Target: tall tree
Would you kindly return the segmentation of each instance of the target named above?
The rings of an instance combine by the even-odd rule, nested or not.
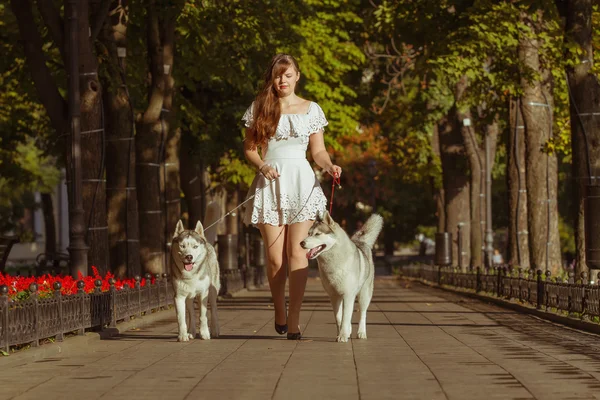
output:
[[[129,17],[129,2],[125,0],[111,1],[108,16],[99,35],[99,46],[103,68],[100,75],[104,89],[103,95],[106,136],[106,189],[109,235],[109,249],[111,269],[118,277],[141,275],[139,252],[139,227],[135,173],[135,148],[133,100],[130,96],[126,75],[127,45],[127,29]]]
[[[80,67],[79,71],[81,107],[83,198],[86,226],[86,240],[90,248],[88,258],[90,265],[94,265],[101,271],[106,271],[108,267],[108,232],[106,216],[104,166],[104,132],[101,108],[101,98],[102,90],[97,73],[97,61],[94,51],[93,45],[104,19],[106,2],[99,3],[91,11],[89,2],[80,2],[78,12],[80,16],[78,30]],[[67,106],[65,99],[61,94],[60,75],[52,72],[47,61],[50,52],[57,51],[60,55],[59,60],[65,66],[68,56],[65,46],[65,25],[59,9],[53,1],[37,1],[37,6],[43,26],[49,34],[51,45],[46,47],[42,36],[38,28],[39,24],[30,0],[11,0],[11,8],[16,18],[28,66],[39,97],[46,110],[58,138],[66,136],[68,131]],[[67,167],[67,181],[71,180],[71,169]],[[67,150],[67,162],[70,158],[70,154]],[[65,150],[71,148],[65,145]],[[60,73],[65,74],[64,68]]]
[[[568,0],[566,10],[566,58],[577,60],[567,67],[567,71],[570,99],[571,139],[573,161],[572,174],[574,178],[575,202],[576,276],[589,268],[586,264],[585,218],[585,200],[587,193],[587,184],[599,185],[598,179],[590,180],[591,176],[600,176],[600,126],[596,114],[600,108],[600,84],[594,70],[594,57],[592,15],[594,2],[590,0]]]
[[[554,102],[551,71],[540,62],[545,35],[548,25],[544,23],[552,18],[548,13],[539,8],[530,13],[521,12],[521,19],[532,34],[522,34],[519,43],[519,58],[523,67],[521,82],[523,89],[521,100],[521,108],[525,129],[526,159],[526,178],[530,260],[531,267],[548,270],[555,274],[561,269],[561,260],[558,225],[557,185],[558,181],[557,158],[555,153],[543,152],[545,142],[551,139],[553,127],[552,113]]]
[[[470,215],[470,191],[469,162],[459,124],[456,107],[452,106],[446,117],[441,119],[438,125],[444,191],[445,203],[445,225],[446,231],[452,233],[453,241],[453,253],[457,256],[453,258],[453,265],[460,265],[467,266],[470,259],[470,252],[469,239],[471,234]],[[458,233],[462,235],[461,240],[468,245],[463,246],[461,255],[458,246]],[[459,230],[459,224],[463,228]]]
[[[84,1],[79,3],[78,46],[80,100],[81,108],[81,141],[82,193],[86,225],[85,240],[89,247],[88,260],[89,264],[96,267],[102,274],[109,270],[108,224],[106,206],[106,140],[105,121],[103,116],[102,93],[103,89],[98,76],[98,61],[94,47],[94,43],[103,23],[106,13],[101,2],[93,11],[90,2]]]
[[[172,127],[173,98],[175,81],[172,74],[175,58],[175,28],[177,19],[183,7],[183,1],[167,2],[153,0],[148,3],[146,10],[147,24],[147,47],[150,78],[147,106],[136,122],[136,168],[137,194],[139,210],[140,242],[140,254],[143,270],[152,273],[161,273],[165,271],[166,263],[165,244],[167,240],[164,233],[164,198],[161,188],[161,177],[164,167],[165,149]]]
[[[526,269],[530,267],[528,235],[527,201],[526,188],[526,171],[524,124],[522,119],[519,99],[510,98],[510,129],[508,133],[508,158],[507,167],[508,207],[509,220],[508,239],[508,264]]]
[[[484,227],[482,222],[486,220],[481,217],[484,210],[484,195],[485,183],[484,176],[485,172],[484,158],[478,141],[475,133],[473,116],[469,107],[459,106],[457,113],[458,124],[464,145],[464,150],[469,162],[470,192],[470,200],[469,204],[470,216],[469,220],[470,226],[468,230],[469,234],[470,254],[470,265],[475,266],[483,266],[482,252],[483,244],[483,238],[482,231]],[[457,85],[455,95],[458,103],[460,102],[468,89],[468,82],[466,76],[463,76]],[[466,220],[461,222],[466,225]]]

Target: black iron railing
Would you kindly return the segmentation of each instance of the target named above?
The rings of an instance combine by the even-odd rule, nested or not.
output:
[[[465,272],[453,267],[441,267],[426,265],[413,265],[401,267],[401,273],[405,276],[436,284],[493,296],[533,306],[540,310],[561,313],[587,320],[593,319],[597,321],[600,316],[600,272],[595,284],[590,283],[586,272],[582,273],[580,279],[576,280],[572,271],[567,278],[551,277],[550,271],[544,271],[531,269],[527,270],[505,266],[500,266],[488,269],[484,268],[470,268]]]
[[[53,286],[54,292],[51,298],[38,298],[38,284],[32,283],[29,288],[29,298],[25,300],[14,300],[8,297],[8,286],[0,286],[0,348],[8,353],[11,346],[29,344],[35,347],[40,345],[40,340],[53,337],[58,341],[63,340],[65,334],[72,332],[82,335],[87,330],[99,330],[116,327],[118,322],[165,308],[173,304],[173,293],[172,286],[166,274],[156,274],[153,284],[151,274],[146,274],[146,283],[142,288],[140,276],[136,276],[134,286],[125,285],[123,289],[117,290],[115,286],[115,279],[110,278],[108,291],[101,291],[102,281],[97,279],[94,283],[95,287],[92,293],[84,293],[84,281],[77,281],[78,292],[71,295],[62,295],[60,282],[55,282]]]

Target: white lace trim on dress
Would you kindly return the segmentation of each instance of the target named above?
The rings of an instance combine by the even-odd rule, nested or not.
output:
[[[274,139],[277,140],[284,140],[290,137],[299,137],[304,143],[308,142],[310,135],[322,131],[328,122],[321,107],[316,102],[311,102],[306,114],[282,114],[279,121]],[[251,104],[242,117],[246,127],[250,127],[253,120],[253,104]]]
[[[315,186],[311,195],[305,196],[301,199],[297,198],[292,198],[286,195],[281,195],[280,199],[281,203],[281,210],[272,197],[268,197],[260,198],[259,196],[255,197],[255,201],[251,217],[251,221],[246,221],[252,224],[266,224],[278,226],[307,221],[316,219],[317,213],[321,212],[326,209],[327,204],[327,200],[320,186]]]

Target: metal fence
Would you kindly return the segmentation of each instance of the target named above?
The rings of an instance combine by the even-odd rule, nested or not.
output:
[[[134,288],[127,286],[117,291],[113,277],[109,281],[110,286],[108,291],[101,291],[102,281],[96,279],[94,291],[90,293],[84,293],[84,281],[77,281],[78,294],[62,295],[60,282],[54,282],[54,292],[51,298],[39,298],[37,284],[33,283],[29,286],[30,297],[26,300],[13,300],[8,297],[8,287],[4,285],[0,286],[0,348],[8,353],[10,346],[28,344],[35,347],[40,345],[40,340],[53,337],[58,341],[62,341],[65,333],[75,332],[81,335],[87,330],[99,330],[116,327],[117,322],[147,313],[153,310],[159,310],[173,304],[173,290],[166,274],[156,274],[154,285],[151,281],[152,275],[146,274],[146,283],[142,288],[140,276],[136,276]]]
[[[469,268],[466,273],[454,267],[439,267],[427,265],[402,266],[402,275],[441,285],[464,289],[477,293],[485,294],[533,306],[540,310],[563,313],[586,320],[593,319],[597,320],[600,315],[600,272],[595,284],[590,283],[586,272],[581,273],[581,279],[576,280],[572,271],[568,278],[552,277],[549,271],[544,271],[531,269],[527,270],[505,266],[490,268]]]

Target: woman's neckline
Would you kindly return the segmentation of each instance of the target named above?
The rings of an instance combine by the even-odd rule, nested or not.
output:
[[[304,113],[281,113],[282,117],[284,115],[308,115],[310,111],[311,106],[312,108],[313,101],[309,101],[309,105],[306,112]]]

